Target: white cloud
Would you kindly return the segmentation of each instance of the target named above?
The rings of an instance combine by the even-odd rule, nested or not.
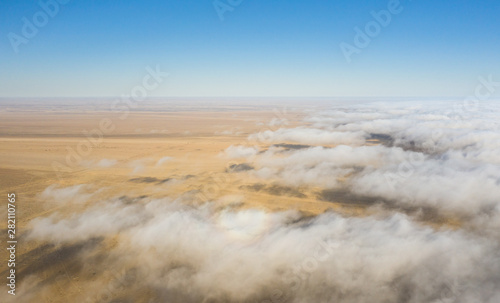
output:
[[[165,157],[164,157],[160,159],[156,162],[155,166],[161,166],[165,163],[172,160],[174,158],[167,156]]]
[[[295,223],[300,217],[295,212],[271,213],[254,210],[229,211],[223,210],[217,212],[209,205],[193,208],[167,200],[156,200],[128,205],[115,200],[102,202],[84,213],[65,219],[56,216],[32,221],[31,239],[52,241],[57,243],[94,238],[100,236],[120,234],[120,241],[109,253],[113,260],[107,263],[107,270],[137,266],[141,283],[137,287],[149,287],[158,299],[179,302],[200,302],[204,297],[220,302],[264,301],[274,299],[295,302],[399,302],[403,297],[406,302],[429,302],[440,301],[489,302],[500,295],[500,256],[497,241],[452,230],[437,231],[417,225],[402,214],[385,217],[345,218],[333,213],[325,214],[301,223]]]
[[[394,103],[382,105],[375,103],[321,112],[306,119],[309,128],[299,127],[252,135],[251,138],[263,138],[270,142],[291,141],[314,145],[324,145],[330,137],[340,133],[347,138],[375,137],[382,140],[385,145],[365,146],[347,146],[339,145],[333,148],[313,147],[306,149],[284,151],[272,148],[254,159],[255,176],[293,186],[316,186],[349,190],[353,195],[372,197],[374,202],[381,200],[403,208],[413,207],[422,208],[431,208],[441,213],[460,217],[465,223],[478,222],[477,218],[500,206],[500,107],[486,103],[476,111],[457,117],[453,105],[445,102],[429,103]],[[497,225],[483,224],[487,229]],[[497,217],[490,217],[494,222]]]
[[[107,168],[111,167],[117,164],[117,160],[113,159],[101,159],[97,164],[97,166]]]
[[[83,203],[89,200],[92,195],[96,193],[96,191],[90,192],[91,186],[84,184],[77,185],[66,187],[61,187],[56,185],[52,185],[46,188],[39,196],[39,198],[47,202],[54,202],[58,204],[77,203]]]
[[[258,154],[259,150],[255,147],[251,147],[238,145],[236,146],[232,145],[225,150],[225,154],[227,157],[231,159],[246,158],[252,157]]]
[[[330,131],[319,129],[299,127],[290,129],[282,128],[275,131],[268,130],[248,136],[250,140],[268,143],[294,142],[296,143],[320,145],[331,145],[346,144],[359,145],[365,142],[366,133],[362,131],[353,132]]]

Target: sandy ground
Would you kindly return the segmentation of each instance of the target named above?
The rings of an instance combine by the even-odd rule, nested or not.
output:
[[[270,126],[269,122],[281,114],[275,110],[234,109],[230,110],[156,112],[152,111],[132,112],[125,117],[120,114],[107,111],[79,111],[51,109],[35,110],[10,108],[0,112],[0,172],[1,196],[6,197],[7,193],[16,193],[17,199],[18,267],[18,284],[30,274],[35,274],[41,280],[36,283],[45,283],[46,293],[37,297],[37,302],[73,302],[73,298],[82,293],[82,280],[92,280],[92,273],[81,270],[71,257],[79,250],[79,245],[59,247],[22,239],[27,234],[30,220],[57,212],[64,214],[89,205],[66,205],[58,201],[43,199],[42,194],[47,187],[54,186],[61,188],[82,184],[86,184],[99,191],[93,196],[95,200],[121,196],[125,199],[146,198],[179,197],[187,192],[196,193],[192,203],[203,203],[209,201],[225,204],[223,197],[241,197],[240,208],[251,207],[272,211],[296,209],[307,215],[316,215],[330,209],[350,215],[364,215],[364,201],[326,201],[320,197],[321,188],[305,188],[295,189],[263,183],[244,174],[231,171],[231,165],[242,164],[220,155],[231,145],[252,145],[264,150],[269,146],[260,142],[249,143],[247,139],[250,134],[270,129],[275,130],[280,126]],[[290,111],[285,114],[289,127],[299,124],[305,113]],[[147,289],[141,294],[133,294],[133,302],[147,302]],[[105,239],[104,248],[116,245],[115,239]],[[2,276],[7,274],[6,263],[2,262],[0,269]],[[7,254],[2,249],[1,260],[6,260]],[[6,218],[6,209],[2,208],[0,215]],[[102,284],[112,277],[101,277]],[[85,150],[75,157],[75,153],[78,149]],[[18,289],[19,292],[29,292],[29,289]],[[3,285],[1,298],[6,291]],[[89,140],[88,132],[93,134]]]
[[[0,162],[2,193],[13,192],[18,194],[20,202],[24,204],[19,214],[20,227],[29,219],[50,212],[50,202],[36,203],[36,196],[49,186],[56,184],[61,187],[82,184],[94,184],[100,187],[111,186],[117,193],[122,191],[121,185],[129,190],[137,190],[137,194],[147,191],[148,182],[128,181],[132,179],[149,178],[183,180],[182,184],[172,183],[162,187],[156,186],[152,195],[160,196],[180,194],[188,190],[197,189],[208,181],[217,179],[220,184],[220,194],[211,193],[211,199],[230,194],[240,194],[243,190],[249,205],[265,207],[271,209],[287,209],[292,206],[311,213],[319,213],[332,206],[331,202],[318,201],[315,196],[304,193],[307,197],[282,196],[253,191],[245,186],[254,184],[252,180],[243,179],[237,174],[227,174],[228,167],[239,161],[229,160],[221,155],[228,146],[242,144],[266,149],[267,145],[257,142],[248,143],[247,136],[253,133],[278,128],[266,125],[276,114],[271,111],[219,112],[131,113],[124,121],[108,113],[34,113],[28,112],[4,113],[0,114]],[[83,132],[98,129],[100,121],[110,118],[117,128],[99,138],[94,135],[93,140],[99,140],[98,145],[91,144]],[[74,156],[67,162],[68,155],[75,155],[80,143],[89,144],[92,148],[76,161]],[[288,113],[289,127],[301,119],[303,113]],[[100,166],[98,162],[104,159],[116,161],[113,167]],[[165,157],[173,158],[158,166],[158,161]]]
[[[74,212],[76,207],[41,198],[43,191],[50,186],[65,187],[82,184],[87,184],[104,190],[97,197],[104,199],[127,193],[127,197],[176,197],[190,191],[198,191],[196,203],[211,201],[227,195],[244,196],[244,203],[240,207],[264,208],[270,210],[298,209],[314,215],[334,206],[330,203],[318,200],[313,189],[307,189],[301,194],[282,194],[278,191],[270,192],[252,190],[255,181],[227,171],[230,166],[237,163],[220,155],[230,145],[247,144],[247,135],[260,131],[278,128],[265,125],[278,115],[275,111],[225,110],[206,112],[189,111],[183,112],[132,112],[125,117],[120,114],[108,112],[77,112],[53,110],[41,111],[22,109],[10,109],[0,112],[0,172],[1,196],[6,197],[7,193],[17,193],[17,233],[20,240],[17,253],[19,272],[17,283],[21,283],[27,275],[35,273],[49,279],[48,295],[41,298],[39,302],[70,302],[73,295],[81,290],[70,259],[75,248],[57,248],[32,241],[26,242],[22,240],[28,229],[27,223],[36,217],[47,216],[55,212],[64,213]],[[79,143],[84,148],[90,143],[91,148],[78,158],[67,159],[68,155],[76,155],[70,151],[78,151]],[[290,125],[300,120],[303,114],[287,113]],[[112,122],[112,130],[100,128],[103,120]],[[99,162],[104,159],[114,162],[112,168]],[[2,275],[7,273],[6,263],[0,265]],[[88,132],[92,133],[96,144],[88,139]],[[2,260],[6,260],[7,255],[2,249]],[[7,212],[2,208],[1,214],[4,218]],[[7,291],[2,286],[2,296]],[[266,146],[257,142],[263,150]],[[25,288],[17,291],[30,291]],[[59,273],[63,278],[56,278]]]

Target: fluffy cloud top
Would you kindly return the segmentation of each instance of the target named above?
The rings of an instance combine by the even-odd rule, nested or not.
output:
[[[109,252],[110,260],[106,265],[107,270],[135,268],[142,288],[152,289],[156,300],[174,302],[201,302],[208,299],[217,302],[271,302],[275,301],[300,302],[494,302],[500,298],[500,259],[498,243],[482,237],[473,237],[465,232],[448,230],[438,231],[417,225],[405,216],[398,214],[387,217],[347,218],[331,213],[321,215],[313,219],[300,219],[299,215],[293,212],[271,213],[254,210],[233,211],[229,210],[215,211],[210,205],[194,208],[169,200],[144,201],[131,205],[116,200],[106,201],[68,220],[57,216],[32,222],[32,238],[60,243],[77,240],[81,241],[108,235],[120,235],[119,244]]]

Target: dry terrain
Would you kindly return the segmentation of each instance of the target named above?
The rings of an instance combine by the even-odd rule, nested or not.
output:
[[[291,142],[279,142],[271,143],[256,139],[249,140],[249,135],[269,130],[277,130],[286,119],[286,128],[301,125],[306,114],[303,109],[288,110],[284,114],[281,109],[224,107],[208,109],[194,107],[160,111],[153,109],[124,114],[100,109],[61,107],[36,108],[9,106],[0,111],[0,180],[2,198],[13,191],[17,197],[17,234],[19,241],[17,256],[17,292],[24,295],[21,300],[41,302],[83,302],[89,289],[99,289],[96,285],[106,285],[116,279],[108,273],[96,272],[95,267],[105,267],[106,252],[120,244],[120,235],[100,237],[82,243],[76,240],[57,244],[49,243],[30,237],[31,222],[37,218],[46,218],[55,215],[69,218],[94,206],[104,200],[117,199],[125,203],[141,203],[157,199],[182,199],[183,203],[194,206],[210,203],[216,207],[236,209],[256,209],[267,211],[297,210],[306,218],[331,210],[347,216],[364,216],[373,201],[312,185],[294,187],[259,178],[249,173],[254,168],[242,157],[230,158],[225,151],[231,146],[249,146],[262,153],[271,148],[284,152],[309,147]],[[147,302],[156,296],[151,289],[144,288],[139,290],[121,290],[109,297],[98,296],[89,301],[107,301],[120,302],[120,296],[127,297],[130,302]],[[79,263],[76,256],[91,250],[88,264]],[[367,145],[375,145],[383,143],[380,139],[367,140]],[[440,221],[434,217],[425,221],[431,225]],[[7,275],[7,268],[1,263],[1,275]],[[0,216],[5,217],[6,213],[3,207]],[[2,261],[7,256],[2,249]]]

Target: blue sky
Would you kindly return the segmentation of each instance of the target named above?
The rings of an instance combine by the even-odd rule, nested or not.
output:
[[[367,46],[351,56],[349,64],[340,47],[342,41],[355,47],[355,26],[365,33],[365,26],[374,20],[371,11],[388,10],[389,0],[328,0],[296,1],[243,0],[239,5],[231,6],[238,0],[220,0],[222,6],[228,4],[233,9],[223,14],[224,20],[220,19],[212,0],[89,1],[75,0],[59,5],[59,11],[45,23],[32,38],[26,39],[22,32],[24,18],[32,23],[35,15],[42,19],[40,2],[24,0],[0,0],[0,97],[50,97],[117,96],[129,93],[132,88],[141,83],[148,65],[169,73],[169,77],[157,88],[147,93],[151,96],[449,96],[464,96],[472,94],[478,82],[478,77],[491,75],[500,82],[500,3],[496,0],[400,0],[402,11],[391,15],[391,22],[372,37]],[[24,39],[15,52],[11,42],[13,35]],[[56,0],[41,0],[46,4]]]

